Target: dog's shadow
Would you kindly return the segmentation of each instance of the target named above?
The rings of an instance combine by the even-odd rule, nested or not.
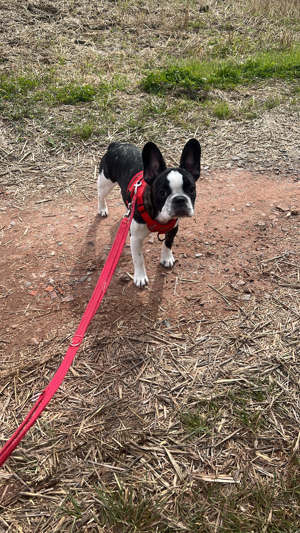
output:
[[[93,218],[91,223],[86,233],[85,238],[80,250],[76,254],[76,261],[71,272],[69,283],[73,289],[74,299],[73,309],[78,318],[89,301],[106,261],[116,236],[122,219],[121,216],[111,222],[109,219],[104,218],[97,214]],[[121,314],[124,308],[124,316],[130,312],[129,305],[132,310],[139,309],[139,314],[148,313],[151,308],[151,319],[156,321],[164,286],[164,277],[160,275],[163,268],[159,263],[152,275],[155,279],[146,289],[140,289],[134,285],[133,280],[129,278],[127,273],[133,272],[133,268],[130,249],[125,245],[110,285],[97,313],[98,316],[110,314],[112,319]],[[152,265],[147,265],[147,253],[146,255],[146,270],[150,271]],[[105,301],[105,298],[111,305],[111,309]],[[128,236],[126,244],[130,242]]]

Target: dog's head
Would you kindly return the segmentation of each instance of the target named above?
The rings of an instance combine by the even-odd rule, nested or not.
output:
[[[194,206],[196,195],[196,182],[200,175],[200,168],[201,148],[199,142],[195,139],[190,139],[186,144],[182,153],[179,167],[171,168],[167,168],[161,152],[154,143],[149,142],[145,145],[142,153],[144,170],[144,179],[146,183],[150,185],[151,193],[151,203],[155,210],[155,219],[163,224],[174,218],[188,217],[192,217],[194,213]]]

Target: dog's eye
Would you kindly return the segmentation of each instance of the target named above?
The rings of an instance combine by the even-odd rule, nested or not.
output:
[[[159,195],[163,197],[165,197],[167,194],[167,192],[163,189],[159,191]]]
[[[190,194],[193,194],[195,191],[195,187],[190,187],[189,190]]]

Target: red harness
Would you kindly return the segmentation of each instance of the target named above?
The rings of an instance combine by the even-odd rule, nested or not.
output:
[[[135,192],[136,194],[136,204],[138,211],[147,225],[148,229],[152,232],[156,232],[160,234],[164,234],[172,230],[175,226],[177,222],[177,219],[171,219],[167,224],[162,224],[157,221],[152,219],[147,212],[144,205],[144,192],[147,185],[143,178],[143,171],[139,171],[131,180],[128,186],[127,191],[130,196],[130,200],[131,202]],[[141,180],[141,185],[136,188],[136,184]]]

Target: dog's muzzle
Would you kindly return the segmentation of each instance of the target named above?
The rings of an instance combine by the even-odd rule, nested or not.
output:
[[[175,197],[174,197],[172,201],[172,217],[189,217],[193,216],[193,209],[191,204],[185,196],[179,195]]]

